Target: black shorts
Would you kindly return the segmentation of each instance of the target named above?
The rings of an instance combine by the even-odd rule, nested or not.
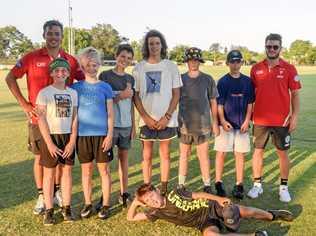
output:
[[[145,141],[154,141],[158,140],[160,141],[169,140],[174,138],[177,137],[177,128],[175,127],[166,127],[165,129],[161,130],[157,130],[149,129],[148,126],[144,126],[140,127],[140,140]]]
[[[178,135],[179,139],[180,137],[180,142],[184,144],[190,145],[194,144],[195,145],[199,145],[208,141],[210,137],[210,134],[198,135],[184,134],[179,132]]]
[[[123,128],[115,127],[114,130],[113,135],[113,139],[112,144],[114,148],[115,144],[119,149],[130,149],[131,145],[131,129],[133,128],[129,127]]]
[[[58,155],[58,158],[52,157],[44,140],[42,139],[40,142],[40,165],[41,165],[47,168],[55,168],[58,164],[73,165],[74,165],[75,154],[75,150],[70,156],[70,157],[64,159],[63,157]],[[68,143],[70,139],[70,134],[50,134],[51,138],[53,142],[59,149],[64,150],[65,147]]]
[[[34,124],[28,123],[28,150],[32,152],[35,155],[39,155],[40,153],[40,144],[42,137],[41,133],[40,132],[39,128],[37,124]]]
[[[270,134],[272,138],[272,142],[278,150],[287,150],[290,148],[291,142],[291,138],[288,127],[280,127],[266,126],[254,125],[253,127],[253,131],[254,147],[260,149],[264,149],[269,139]]]
[[[77,138],[76,145],[76,149],[78,157],[80,163],[87,163],[92,162],[95,158],[97,163],[105,163],[109,162],[113,160],[113,151],[111,147],[107,152],[103,152],[102,145],[105,136],[78,136]]]

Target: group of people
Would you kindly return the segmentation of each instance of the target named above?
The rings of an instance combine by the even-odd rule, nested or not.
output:
[[[187,64],[188,72],[180,74],[177,65],[167,59],[167,44],[163,35],[157,30],[151,30],[145,34],[142,51],[144,59],[134,66],[132,76],[124,70],[131,64],[134,54],[132,47],[128,44],[119,44],[115,55],[116,66],[112,69],[98,73],[102,63],[100,55],[94,47],[88,47],[80,50],[76,58],[61,50],[61,43],[63,36],[63,25],[54,19],[45,23],[43,27],[43,36],[46,42],[44,47],[29,53],[20,59],[6,77],[8,86],[29,119],[29,149],[35,154],[34,169],[35,182],[38,190],[38,199],[34,209],[34,214],[44,214],[44,225],[54,225],[54,203],[60,205],[64,221],[73,221],[71,208],[72,170],[76,154],[81,165],[84,205],[80,213],[82,218],[90,217],[94,211],[91,198],[92,186],[93,160],[95,160],[101,179],[102,196],[96,207],[99,219],[107,219],[110,214],[111,176],[109,165],[114,158],[113,147],[117,146],[118,168],[120,180],[120,192],[119,201],[125,208],[130,201],[127,220],[165,219],[174,223],[199,228],[204,235],[217,235],[224,224],[228,230],[238,230],[240,218],[254,217],[265,220],[292,220],[294,215],[284,210],[273,210],[265,211],[233,204],[229,199],[222,180],[225,156],[229,152],[234,152],[236,167],[236,182],[231,195],[239,200],[244,198],[244,158],[251,148],[248,128],[253,121],[254,148],[252,163],[254,184],[247,194],[251,198],[256,198],[263,193],[262,180],[264,150],[270,136],[276,148],[280,163],[281,180],[279,192],[279,201],[290,202],[291,198],[287,185],[290,166],[287,152],[291,142],[290,133],[296,128],[298,120],[300,79],[294,66],[281,59],[282,37],[277,34],[271,34],[266,37],[265,43],[266,59],[252,66],[250,77],[239,72],[244,61],[240,50],[233,50],[228,53],[226,62],[229,70],[216,84],[211,76],[200,71],[200,64],[204,62],[201,49],[194,47],[189,48],[185,51],[184,60]],[[136,135],[134,105],[139,113],[139,138],[142,144],[142,168],[144,184],[137,189],[134,201],[128,190],[128,151],[131,147],[131,141]],[[193,144],[195,144],[203,182],[203,192],[189,192],[186,187],[186,179],[188,171],[188,162]],[[179,138],[180,151],[178,185],[173,191],[168,191],[168,184],[170,168],[170,149],[171,139]],[[157,189],[152,185],[152,170],[153,148],[155,141],[159,141],[160,171],[161,188]],[[213,135],[215,139],[214,149],[216,153],[215,170],[215,192],[211,187],[209,145],[209,139]],[[28,100],[23,96],[16,79],[27,76]],[[136,208],[144,205],[152,209],[147,212],[137,213]],[[267,235],[266,231],[257,231],[255,235]]]

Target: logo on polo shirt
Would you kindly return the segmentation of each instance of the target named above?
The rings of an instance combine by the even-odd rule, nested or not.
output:
[[[258,70],[257,72],[256,70],[256,75],[260,75],[265,73],[264,72],[263,70]]]
[[[38,67],[46,67],[46,63],[44,62],[37,62],[36,65]]]

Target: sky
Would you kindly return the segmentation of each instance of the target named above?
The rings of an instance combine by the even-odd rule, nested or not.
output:
[[[233,45],[245,46],[254,51],[263,51],[265,36],[270,33],[278,33],[282,35],[284,47],[289,47],[290,43],[297,39],[310,40],[315,46],[316,42],[315,24],[316,20],[316,0],[266,0],[262,1],[250,0],[242,0],[236,1],[230,0],[162,0],[158,1],[144,0],[85,0],[71,0],[73,12],[73,27],[89,29],[99,23],[111,24],[123,36],[133,40],[141,40],[148,28],[159,30],[165,35],[169,48],[181,44],[208,49],[211,44],[217,42],[229,48]],[[15,26],[34,42],[42,42],[42,26],[45,21],[52,19],[59,19],[66,27],[68,23],[68,0],[1,0],[0,28],[11,24]]]

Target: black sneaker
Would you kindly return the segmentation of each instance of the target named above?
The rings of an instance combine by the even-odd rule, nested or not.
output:
[[[289,221],[293,221],[294,217],[292,213],[290,211],[284,210],[268,210],[268,212],[270,212],[273,216],[274,217],[273,220],[278,220]]]
[[[255,232],[255,236],[268,236],[268,235],[267,231],[263,230],[258,230]]]
[[[103,197],[102,195],[99,201],[96,205],[95,208],[98,213],[101,209],[103,205]]]
[[[52,208],[50,209],[45,210],[43,222],[45,226],[50,226],[54,224],[55,224],[55,220],[53,216],[54,212],[54,209]]]
[[[98,215],[99,218],[101,219],[105,219],[109,217],[110,213],[109,206],[102,206],[102,207],[99,212]]]
[[[235,185],[232,191],[232,193],[233,197],[234,197],[241,200],[244,198],[244,189],[242,184],[237,184],[239,185]]]
[[[222,182],[219,181],[215,183],[216,195],[223,197],[226,197],[226,192],[224,188],[224,186]]]
[[[122,205],[125,209],[129,203],[130,204],[132,201],[131,195],[127,192],[125,192],[121,195],[120,195],[118,200],[121,205],[122,203]]]
[[[63,214],[64,222],[69,223],[73,222],[74,220],[71,213],[71,209],[70,206],[63,206],[61,210],[62,216]]]
[[[165,196],[167,194],[168,188],[168,184],[166,183],[161,183],[160,188],[160,192],[162,196]]]
[[[212,194],[212,190],[211,186],[204,186],[203,188],[203,192],[207,193]]]
[[[87,204],[89,205],[85,205],[81,211],[80,214],[82,218],[89,218],[91,215],[93,211],[93,208],[91,204]]]

